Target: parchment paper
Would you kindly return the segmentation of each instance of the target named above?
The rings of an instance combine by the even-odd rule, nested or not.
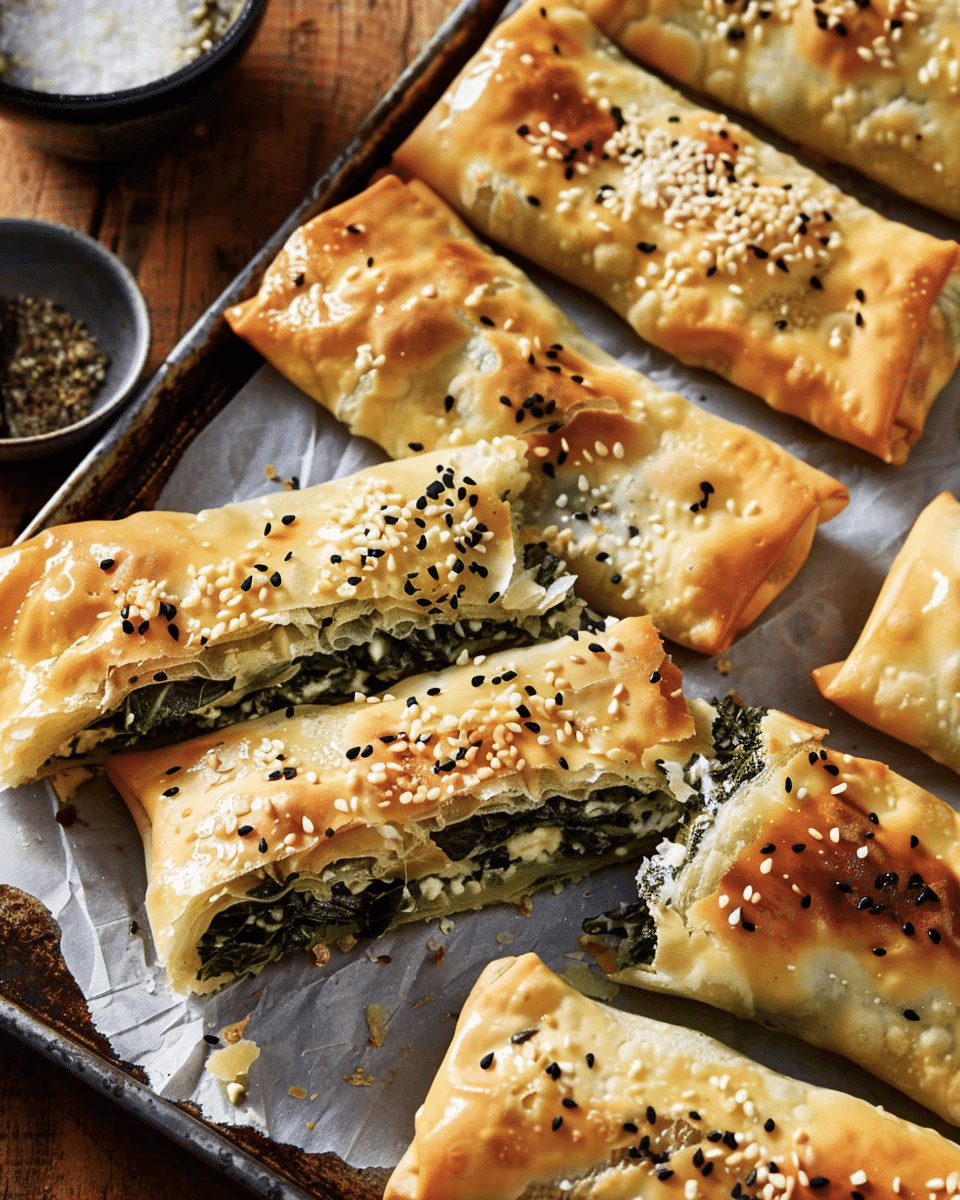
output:
[[[94,1021],[123,1058],[143,1065],[158,1095],[195,1100],[214,1121],[259,1123],[272,1138],[314,1151],[335,1151],[355,1166],[393,1166],[412,1135],[414,1115],[452,1033],[454,1017],[481,968],[493,957],[533,950],[581,987],[601,987],[614,1004],[703,1029],[782,1071],[845,1089],[958,1137],[916,1105],[839,1059],[696,1004],[609,988],[577,949],[580,921],[634,895],[630,868],[611,870],[555,893],[538,894],[530,917],[510,905],[405,928],[314,968],[299,954],[213,996],[185,1001],[168,993],[141,906],[146,882],[139,837],[120,799],[99,780],[74,797],[80,820],[65,830],[53,820],[57,801],[46,784],[0,794],[0,879],[39,896],[62,926],[64,955],[89,1002]],[[853,645],[899,545],[921,509],[942,489],[960,490],[958,435],[959,378],[938,398],[924,435],[904,467],[886,465],[769,409],[760,401],[642,344],[624,324],[584,296],[531,269],[531,274],[605,348],[706,408],[759,430],[850,486],[850,508],[819,532],[809,559],[796,581],[725,654],[726,664],[672,648],[685,673],[687,695],[713,698],[734,689],[746,703],[775,706],[831,728],[830,746],[882,761],[959,807],[960,781],[952,772],[827,706],[809,679],[810,668],[843,657]],[[265,367],[191,446],[162,495],[162,507],[188,511],[278,490],[265,471],[306,486],[384,459],[377,447],[354,438],[299,391]],[[262,1049],[249,1074],[249,1097],[237,1108],[203,1065],[212,1048],[203,1037],[249,1015],[246,1035]],[[957,236],[958,228],[835,171],[838,181],[896,217],[943,236]],[[384,1006],[391,1016],[382,1047],[370,1046],[365,1011],[371,1002]]]

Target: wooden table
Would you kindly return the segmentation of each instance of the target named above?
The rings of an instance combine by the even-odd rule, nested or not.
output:
[[[355,126],[454,7],[455,0],[271,0],[262,29],[233,81],[225,109],[183,134],[175,144],[122,166],[98,167],[71,164],[31,148],[0,121],[0,215],[42,217],[89,232],[115,251],[137,277],[151,313],[153,337],[149,368],[153,369],[295,205],[352,134]],[[138,1200],[145,1195],[222,1200],[242,1192],[189,1155],[5,1034],[0,1034],[0,1194],[6,1200]],[[0,466],[0,544],[8,545],[79,460],[76,454],[40,463]]]

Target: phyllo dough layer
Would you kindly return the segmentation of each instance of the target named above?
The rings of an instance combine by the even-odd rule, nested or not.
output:
[[[392,924],[518,897],[535,887],[632,856],[678,820],[684,804],[667,793],[668,762],[685,761],[701,743],[681,692],[681,676],[664,653],[650,618],[636,618],[539,646],[506,652],[405,682],[385,697],[338,706],[292,708],[167,749],[114,756],[106,766],[143,832],[150,878],[146,904],[158,951],[177,990],[208,991],[260,968],[289,950],[325,946],[347,934],[377,935]]]
[[[480,231],[602,298],[644,337],[692,365],[708,367],[782,409],[891,462],[902,462],[922,431],[927,412],[960,357],[957,305],[959,247],[887,220],[715,112],[698,107],[623,56],[580,11],[563,5],[542,6],[533,0],[494,30],[484,47],[395,157],[400,167],[425,179]]]
[[[640,902],[586,925],[594,935],[614,929],[624,936],[609,967],[622,982],[696,998],[843,1054],[953,1122],[960,1123],[960,941],[960,814],[882,764],[826,750],[810,741],[739,787],[711,783],[709,769],[701,777],[707,807],[641,866],[637,879]],[[745,710],[740,719],[748,725],[758,710]]]
[[[525,548],[518,541],[516,504],[529,479],[524,442],[504,439],[378,466],[304,491],[276,494],[197,514],[145,512],[114,522],[89,522],[52,528],[0,556],[0,786],[9,786],[142,737],[170,739],[294,702],[342,698],[380,689],[395,678],[458,659],[505,638],[520,643],[554,636],[580,621],[569,574],[542,546]]]
[[[949,1194],[946,1180],[957,1181],[960,1148],[937,1135],[847,1095],[783,1077],[702,1034],[614,1009],[575,992],[533,954],[499,960],[486,967],[463,1006],[450,1048],[417,1115],[415,1138],[386,1186],[385,1200],[527,1200],[568,1196],[575,1200],[726,1200],[730,1197],[799,1197],[902,1196],[911,1200]]]
[[[901,193],[954,217],[960,217],[960,24],[956,4],[930,0],[840,0],[818,5],[776,0],[721,6],[706,0],[575,0],[612,39],[651,67],[759,119],[788,138],[855,167]]]
[[[825,699],[865,722],[927,753],[930,757],[960,771],[960,505],[948,492],[941,493],[921,512],[890,569],[874,607],[855,645],[846,660],[817,668],[812,676]]]
[[[393,457],[500,435],[528,435],[531,479],[524,497],[530,535],[565,553],[578,576],[577,593],[600,613],[622,616],[650,613],[663,635],[699,651],[717,653],[789,583],[805,560],[817,524],[835,515],[848,502],[845,488],[760,435],[717,417],[620,364],[594,344],[513,264],[483,247],[457,216],[422,183],[386,176],[366,191],[317,217],[293,234],[265,275],[257,296],[226,311],[228,319],[271,363],[360,435],[373,439]]]

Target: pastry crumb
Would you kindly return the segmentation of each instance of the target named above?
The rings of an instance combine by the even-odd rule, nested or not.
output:
[[[369,1043],[377,1049],[384,1044],[387,1026],[391,1016],[384,1007],[374,1002],[366,1008],[366,1019],[369,1032]]]
[[[376,1077],[367,1073],[362,1066],[359,1066],[350,1074],[342,1076],[343,1080],[353,1086],[360,1087],[368,1087],[373,1085],[376,1081]]]
[[[722,675],[725,676],[729,674],[732,665],[730,659],[725,656],[720,656],[715,661],[714,666],[716,671]]]

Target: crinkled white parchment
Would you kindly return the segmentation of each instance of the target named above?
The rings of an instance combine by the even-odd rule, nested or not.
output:
[[[64,830],[54,820],[56,801],[46,784],[0,794],[0,879],[40,897],[62,926],[65,958],[88,1000],[94,1021],[122,1058],[141,1064],[159,1095],[196,1101],[214,1121],[260,1123],[272,1138],[313,1151],[335,1151],[356,1167],[393,1165],[412,1135],[414,1113],[446,1048],[458,1009],[481,968],[493,957],[535,949],[554,969],[587,972],[577,948],[580,921],[632,896],[632,872],[624,867],[538,897],[528,918],[509,905],[455,917],[445,933],[435,923],[408,927],[316,968],[297,955],[215,996],[187,1000],[170,995],[157,962],[142,906],[145,876],[139,837],[121,802],[101,780],[75,797],[81,821]],[[746,703],[775,706],[832,729],[831,746],[883,761],[957,806],[960,788],[953,773],[827,706],[809,679],[810,668],[845,656],[859,633],[895,553],[920,510],[943,488],[960,493],[960,377],[938,399],[923,437],[905,466],[889,467],[765,406],[762,402],[645,346],[623,323],[574,289],[530,272],[606,348],[708,410],[753,427],[850,486],[850,508],[820,531],[801,575],[725,655],[730,673],[721,675],[716,662],[676,649],[689,696],[715,697],[733,688]],[[162,495],[163,507],[189,511],[278,490],[265,469],[308,486],[384,459],[378,448],[353,437],[295,388],[264,367],[190,447]],[[928,1124],[924,1111],[850,1065],[821,1052],[693,1003],[620,991],[612,1002],[670,1020],[694,1024],[781,1070],[850,1090]],[[236,1109],[203,1065],[211,1049],[202,1036],[249,1015],[246,1033],[263,1052],[250,1071],[248,1100]],[[904,203],[893,204],[860,182],[856,189],[894,216],[944,236],[956,236],[958,227]],[[391,1015],[383,1046],[370,1046],[365,1013],[376,1002]]]

